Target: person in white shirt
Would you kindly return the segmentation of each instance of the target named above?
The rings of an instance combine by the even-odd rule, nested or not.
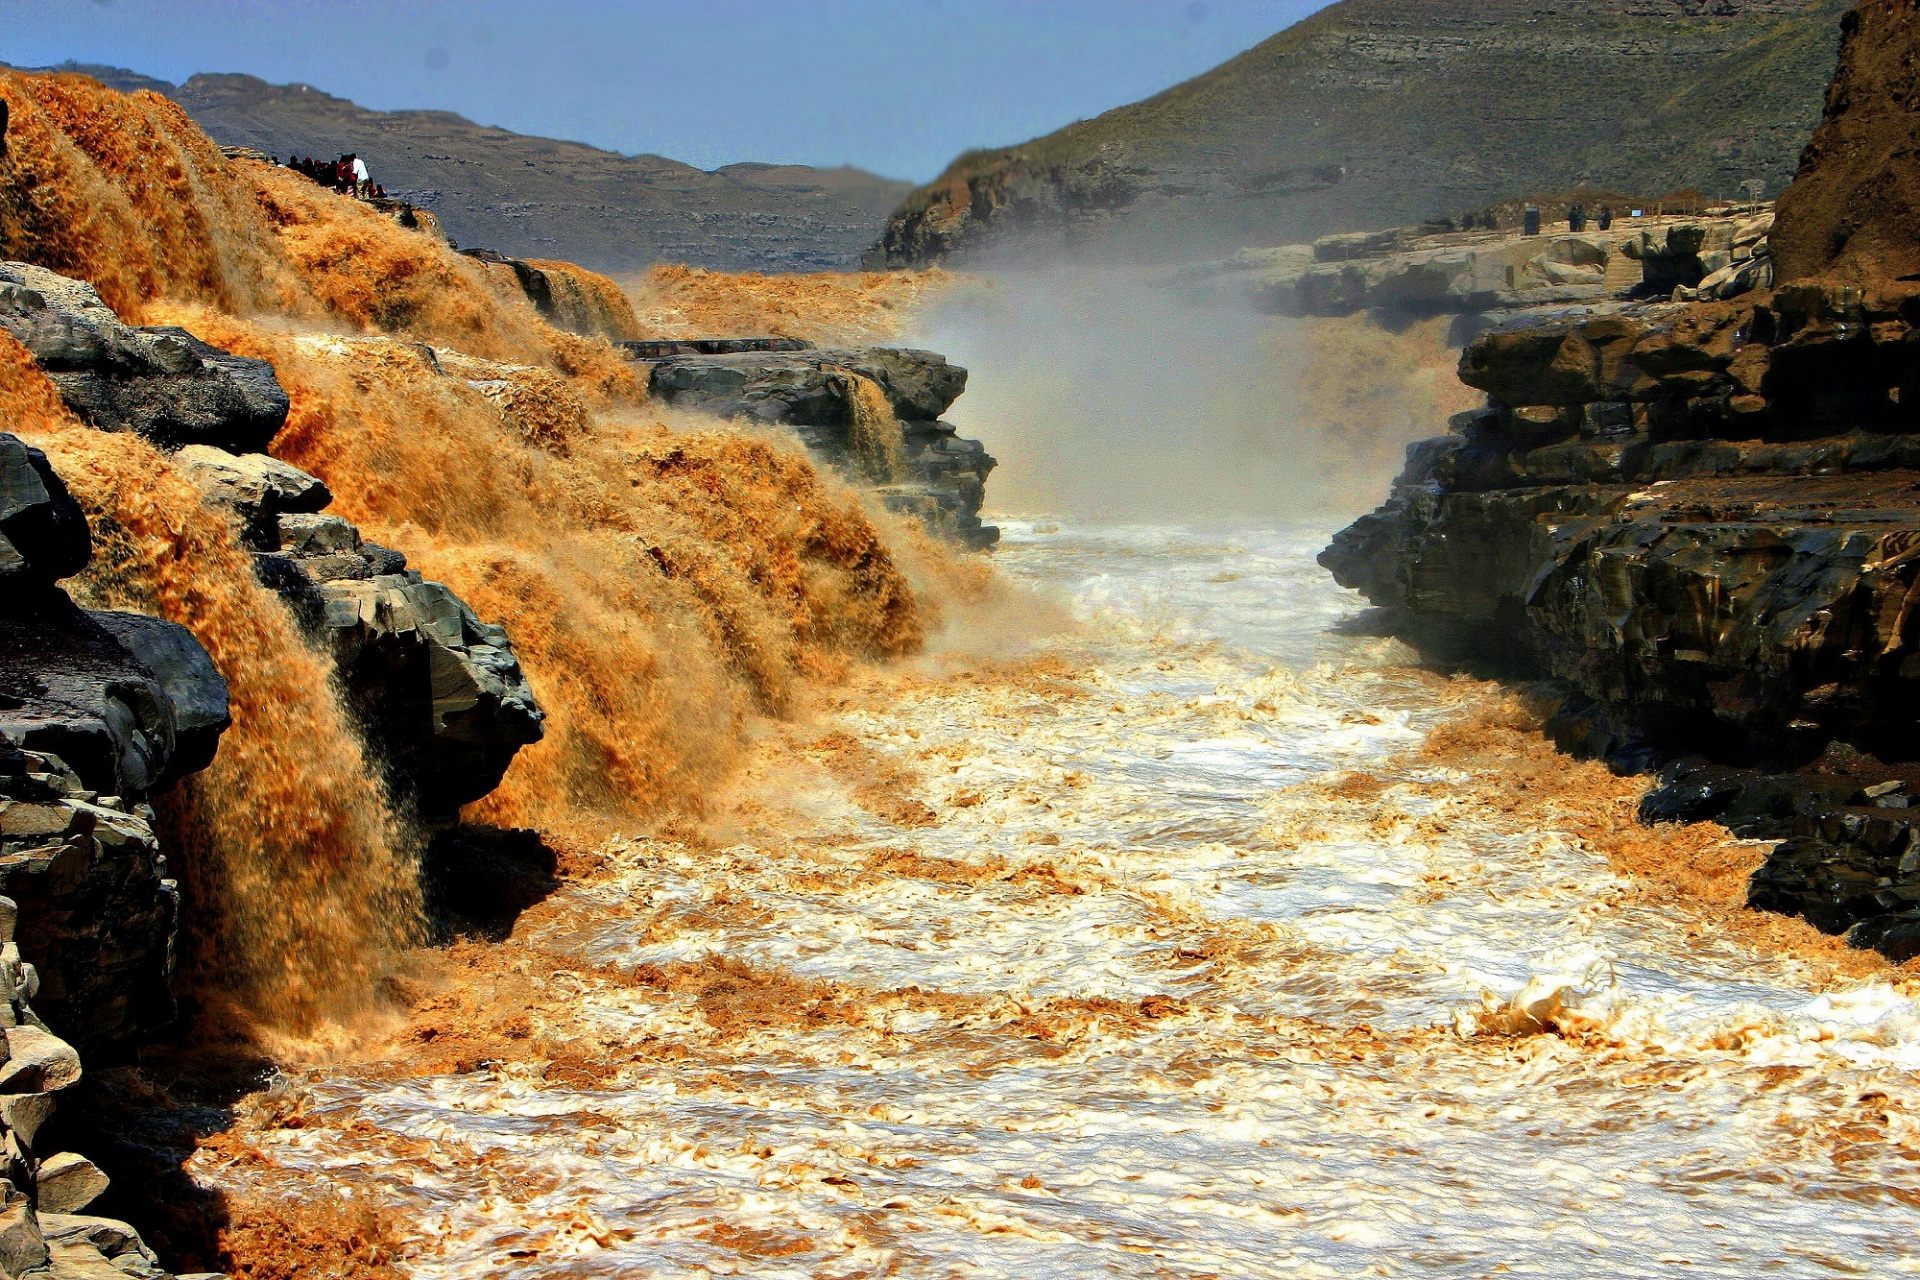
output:
[[[364,160],[356,155],[353,159],[352,166],[355,188],[355,194],[363,198],[370,196],[371,192],[370,174]]]

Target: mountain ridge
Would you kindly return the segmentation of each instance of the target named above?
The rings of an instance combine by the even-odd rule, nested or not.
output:
[[[390,194],[432,210],[455,241],[521,257],[563,258],[601,272],[632,272],[661,261],[722,270],[852,270],[911,184],[846,166],[835,169],[743,162],[708,171],[651,153],[628,156],[576,142],[518,133],[438,109],[375,111],[306,84],[277,85],[239,73],[201,73],[178,85],[123,68],[71,63],[32,71],[83,73],[120,92],[150,90],[177,101],[215,141],[278,156],[360,154]]]
[[[868,263],[905,266],[979,254],[1123,253],[1135,257],[1177,257],[1455,214],[1522,193],[1586,185],[1649,192],[1694,187],[1733,196],[1749,178],[1783,187],[1816,123],[1837,52],[1843,0],[1434,0],[1412,7],[1389,0],[1341,0],[1208,72],[1148,98],[1018,145],[968,152],[901,203]]]

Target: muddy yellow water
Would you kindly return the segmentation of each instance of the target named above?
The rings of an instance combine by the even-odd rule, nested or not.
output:
[[[614,839],[602,868],[523,916],[511,943],[495,1044],[570,1045],[568,1052],[482,1054],[441,1075],[337,1068],[293,1077],[242,1115],[245,1138],[300,1192],[380,1205],[403,1227],[406,1272],[416,1276],[1828,1276],[1920,1273],[1920,1142],[1913,1125],[1920,1010],[1890,981],[1838,981],[1635,891],[1568,832],[1516,822],[1418,745],[1488,693],[1412,669],[1394,644],[1339,632],[1360,606],[1311,563],[1324,531],[1123,528],[1011,522],[1001,567],[1077,613],[1082,627],[1005,661],[937,660],[798,723],[770,727],[757,759],[700,839]],[[194,1158],[201,1180],[241,1188],[270,1175],[225,1151]]]

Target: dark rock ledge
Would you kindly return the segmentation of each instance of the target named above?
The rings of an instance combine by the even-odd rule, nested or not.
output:
[[[1387,612],[1385,625],[1432,657],[1565,682],[1573,695],[1549,729],[1563,745],[1631,769],[1662,768],[1666,784],[1647,798],[1648,820],[1718,818],[1745,836],[1784,840],[1752,883],[1753,906],[1794,914],[1900,959],[1920,951],[1920,849],[1903,814],[1909,796],[1920,802],[1920,396],[1920,298],[1870,304],[1857,289],[1803,286],[1745,305],[1661,306],[1481,336],[1462,353],[1460,378],[1489,394],[1489,408],[1455,417],[1452,435],[1416,444],[1387,504],[1338,534],[1320,562]]]
[[[997,462],[978,441],[960,438],[955,427],[939,419],[965,389],[967,372],[934,352],[896,348],[819,349],[791,339],[707,339],[678,342],[622,343],[632,358],[650,364],[649,391],[657,400],[715,415],[789,427],[815,456],[862,485],[876,490],[890,509],[919,516],[928,527],[974,549],[997,543],[1000,532],[979,519],[987,477]],[[897,422],[900,468],[896,475],[875,480],[860,456],[853,430],[857,417],[851,374],[878,384]]]
[[[1770,240],[1781,288],[1729,302],[1625,308],[1480,336],[1462,353],[1461,380],[1488,393],[1488,407],[1453,419],[1453,435],[1416,444],[1387,504],[1337,535],[1320,562],[1385,610],[1387,625],[1433,657],[1560,680],[1571,694],[1547,728],[1563,747],[1662,777],[1640,809],[1644,821],[1717,819],[1742,836],[1779,841],[1748,887],[1750,906],[1790,914],[1899,961],[1920,955],[1920,343],[1920,122],[1910,3],[1864,0],[1845,16],[1840,61],[1823,120],[1779,206]]]
[[[76,413],[99,430],[134,430],[166,450],[200,483],[208,501],[234,514],[263,582],[287,600],[306,629],[333,651],[347,697],[388,776],[394,796],[430,824],[451,823],[460,807],[494,790],[519,747],[540,740],[543,718],[503,629],[483,622],[448,588],[406,568],[405,555],[366,542],[346,520],[323,513],[333,498],[322,481],[261,452],[284,423],[289,403],[269,364],[216,350],[176,329],[139,329],[122,324],[90,286],[23,263],[0,263],[0,326],[27,345]],[[115,623],[126,633],[143,624]]]

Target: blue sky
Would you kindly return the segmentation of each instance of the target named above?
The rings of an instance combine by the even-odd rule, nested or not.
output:
[[[744,159],[829,165],[851,163],[893,176],[925,181],[966,147],[1017,142],[1143,97],[1204,71],[1322,7],[1327,0],[781,0],[406,0],[0,0],[0,61],[33,66],[72,60],[119,65],[177,82],[199,71],[241,71],[278,83],[301,81],[376,109],[437,107],[518,131],[573,139],[628,153],[655,152],[707,168]]]

